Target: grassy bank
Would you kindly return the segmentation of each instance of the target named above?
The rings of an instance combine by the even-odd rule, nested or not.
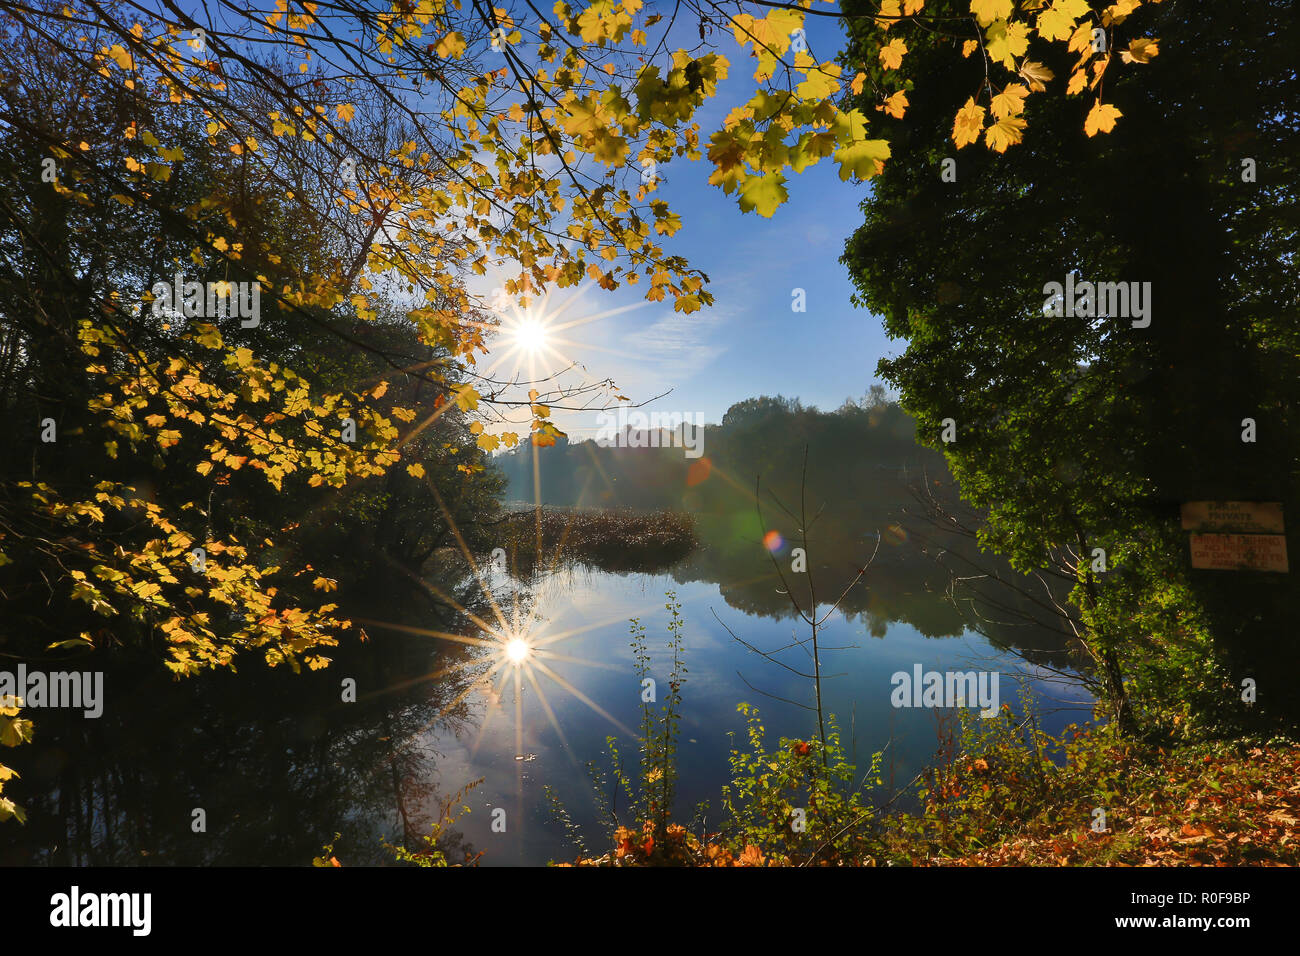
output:
[[[502,525],[508,564],[512,573],[528,574],[538,567],[560,566],[566,563],[585,563],[610,572],[654,572],[667,569],[690,554],[698,544],[693,518],[687,513],[671,511],[636,511],[628,509],[572,509],[544,507],[539,509],[521,510]]]
[[[1219,866],[1300,865],[1300,748],[1292,741],[1211,741],[1165,751],[1101,732],[1070,728],[1061,739],[1042,737],[1037,743],[1064,762],[1035,757],[1019,747],[998,745],[977,756],[967,755],[932,775],[923,816],[892,819],[886,833],[887,855],[893,862],[916,865],[1018,865]]]
[[[732,766],[741,770],[723,795],[724,822],[712,833],[673,823],[657,830],[653,820],[632,820],[613,829],[609,843],[559,866],[1285,866],[1300,864],[1300,749],[1294,741],[1218,741],[1167,752],[1120,739],[1104,730],[1071,727],[1059,738],[1034,734],[1036,746],[1004,741],[931,768],[921,786],[921,812],[884,814],[873,809],[862,791],[852,792],[857,770],[844,764],[833,741],[828,769],[821,764],[819,742],[782,739],[776,750],[737,750]]]
[[[782,738],[772,747],[756,709],[739,704],[746,725],[730,755],[731,782],[721,789],[721,814],[698,811],[690,824],[675,813],[676,739],[683,703],[679,605],[670,597],[670,646],[674,657],[667,700],[645,704],[635,769],[627,766],[611,736],[607,761],[589,766],[603,833],[591,843],[565,812],[562,798],[548,790],[554,813],[577,852],[564,866],[979,866],[1024,865],[1200,866],[1300,864],[1300,748],[1294,740],[1204,740],[1168,749],[1123,736],[1112,727],[1068,726],[1060,736],[1049,735],[1007,707],[988,720],[960,708],[943,714],[930,767],[898,793],[884,791],[878,753],[868,769],[847,763],[832,715],[825,741]],[[633,621],[633,646],[642,676],[650,672],[643,629]],[[916,813],[891,810],[905,794],[915,798]],[[615,813],[606,796],[614,790],[623,813]]]

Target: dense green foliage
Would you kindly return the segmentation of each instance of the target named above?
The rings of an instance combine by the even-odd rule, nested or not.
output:
[[[1300,89],[1293,58],[1300,37],[1290,4],[1263,2],[1232,18],[1207,1],[1144,6],[1142,28],[1161,39],[1161,52],[1141,76],[1107,76],[1108,95],[1123,104],[1124,120],[1111,135],[1085,138],[1078,129],[1088,104],[1078,97],[1031,97],[1025,141],[1004,154],[953,148],[950,102],[965,94],[966,71],[941,69],[955,45],[940,32],[913,44],[908,58],[929,77],[902,121],[881,116],[895,154],[863,203],[866,222],[848,242],[844,256],[864,306],[883,317],[889,335],[908,341],[903,355],[881,361],[878,372],[898,389],[923,441],[943,450],[964,497],[987,516],[981,540],[1023,569],[1041,569],[1071,579],[1085,638],[1108,682],[1108,699],[1125,726],[1170,732],[1296,717],[1300,701],[1291,688],[1300,667],[1294,570],[1290,573],[1192,571],[1178,506],[1189,500],[1281,501],[1290,523],[1288,542],[1293,563],[1300,543],[1300,294],[1293,262],[1300,226],[1297,167]],[[1081,280],[1151,283],[1150,326],[1138,328],[1123,315],[1044,315],[1045,284],[1062,283],[1073,269]],[[856,28],[845,62],[863,63],[877,82],[876,37]],[[1045,49],[1045,65],[1059,77],[1069,74],[1073,56]],[[1241,680],[1259,680],[1259,706],[1251,710],[1241,702]],[[955,155],[956,181],[943,177],[943,161]],[[1246,418],[1256,422],[1256,441],[1242,441]],[[947,419],[955,425],[956,441],[940,444]],[[960,13],[966,4],[954,1],[926,7]],[[1097,548],[1105,551],[1106,572],[1092,570]]]

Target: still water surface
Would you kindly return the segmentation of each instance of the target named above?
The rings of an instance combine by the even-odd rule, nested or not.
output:
[[[675,591],[685,620],[686,683],[680,736],[678,818],[689,821],[698,802],[709,800],[708,825],[715,823],[734,733],[743,740],[742,700],[759,707],[773,747],[780,736],[810,738],[816,717],[793,702],[812,704],[812,684],[746,649],[727,630],[768,651],[807,637],[763,554],[749,570],[705,547],[664,573],[614,573],[571,565],[520,583],[500,573],[491,580],[494,598],[510,618],[518,596],[529,639],[545,652],[482,677],[494,663],[482,649],[415,633],[453,627],[402,601],[378,602],[366,646],[341,648],[327,671],[294,675],[246,662],[239,672],[174,682],[154,668],[116,666],[106,673],[106,712],[98,721],[55,711],[34,712],[38,739],[9,760],[23,775],[13,793],[29,810],[28,826],[0,828],[0,863],[304,865],[334,838],[334,854],[347,865],[392,862],[383,840],[415,846],[445,801],[476,779],[454,829],[485,865],[534,865],[575,856],[551,814],[544,789],[549,784],[594,847],[601,845],[585,763],[604,758],[607,736],[616,735],[625,758],[634,764],[641,691],[629,642],[629,617],[640,618],[662,694],[668,670],[666,592]],[[924,670],[998,671],[1000,701],[1020,712],[1019,686],[1035,692],[1041,725],[1050,731],[1087,718],[1088,696],[1051,672],[1071,663],[1059,634],[1034,625],[992,640],[969,629],[946,596],[934,566],[903,547],[885,552],[821,633],[825,706],[837,718],[848,757],[865,770],[875,751],[885,750],[883,783],[872,796],[878,804],[906,785],[935,752],[937,711],[893,708],[891,674]],[[810,670],[808,652],[793,646],[781,658],[797,669]],[[345,676],[357,681],[357,702],[340,701]],[[206,832],[194,832],[195,810],[202,810]]]

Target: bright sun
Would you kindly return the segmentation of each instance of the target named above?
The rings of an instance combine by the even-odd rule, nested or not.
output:
[[[508,641],[505,646],[505,654],[507,659],[514,664],[520,664],[529,656],[530,650],[529,645],[523,639],[515,638]]]
[[[535,320],[525,320],[514,329],[514,337],[517,345],[528,352],[536,352],[541,350],[546,346],[547,332],[545,327],[539,322]]]

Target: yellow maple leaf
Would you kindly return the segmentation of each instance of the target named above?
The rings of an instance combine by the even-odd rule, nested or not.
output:
[[[115,61],[120,68],[126,71],[130,71],[134,70],[134,61],[132,55],[120,45],[115,45],[104,51]]]
[[[1093,71],[1093,78],[1089,85],[1091,88],[1095,88],[1099,83],[1111,60],[1111,56],[1109,54],[1103,58],[1098,60],[1092,64],[1091,68]]]
[[[1069,39],[1067,48],[1069,52],[1081,54],[1085,61],[1095,52],[1092,45],[1093,27],[1087,20],[1079,24]]]
[[[857,141],[834,152],[833,159],[840,164],[840,180],[847,180],[851,177],[863,182],[884,171],[884,163],[891,155],[890,147],[887,140],[876,139]]]
[[[879,52],[879,58],[885,70],[896,69],[901,66],[902,58],[907,52],[906,43],[900,38],[894,38],[889,44],[881,48]]]
[[[969,8],[971,13],[975,15],[980,26],[986,26],[998,19],[1006,19],[1011,15],[1014,5],[1013,0],[971,0]]]
[[[966,103],[956,115],[952,134],[952,138],[959,149],[976,141],[982,131],[985,113],[985,108],[977,105],[973,97],[969,97]]]
[[[862,72],[858,72],[850,84],[850,89],[854,95],[861,95],[866,78],[866,74]]]
[[[788,198],[788,193],[784,184],[785,178],[778,171],[761,175],[748,177],[741,186],[738,201],[743,212],[755,211],[764,218],[771,218],[776,208]],[[685,296],[678,299],[692,299],[697,297]],[[695,311],[688,308],[689,304],[683,310]]]
[[[1046,88],[1045,84],[1054,78],[1054,72],[1039,62],[1026,60],[1020,65],[1019,74],[1028,84],[1031,92],[1043,92]]]
[[[1049,41],[1064,40],[1068,39],[1074,31],[1076,23],[1075,17],[1071,16],[1067,8],[1060,0],[1056,0],[1051,6],[1040,11],[1036,23],[1037,31],[1042,38]]]
[[[1004,88],[1002,92],[992,98],[990,109],[993,116],[1000,119],[1017,115],[1023,112],[1025,97],[1029,94],[1029,90],[1021,84],[1013,83]]]
[[[882,108],[889,115],[895,118],[902,119],[906,110],[909,105],[905,91],[898,91],[889,97],[885,102]]]
[[[987,51],[990,59],[999,62],[1008,70],[1015,70],[1015,60],[1024,55],[1028,48],[1029,26],[1022,22],[1009,23],[1000,19],[989,27],[987,33]]]
[[[459,58],[466,48],[465,40],[458,32],[452,31],[439,40],[436,46],[435,51],[439,57],[446,59],[451,58]]]
[[[355,114],[355,107],[351,104],[339,104],[335,107],[338,118],[344,122],[348,122],[352,120]]]
[[[806,100],[824,99],[839,91],[840,85],[837,79],[841,69],[836,65],[828,63],[809,70],[806,79],[797,86],[796,92],[799,97]]]
[[[479,393],[471,386],[467,384],[461,384],[453,388],[455,404],[463,411],[469,411],[476,408],[479,400]]]
[[[1120,51],[1121,60],[1126,63],[1147,63],[1159,53],[1157,38],[1142,38],[1131,41],[1128,49]]]
[[[425,476],[425,470],[422,464],[416,463],[407,466],[407,472],[413,477],[419,478]]]
[[[1105,9],[1102,14],[1102,25],[1108,26],[1121,23],[1141,5],[1141,0],[1120,0]]]
[[[1114,129],[1115,121],[1123,115],[1116,107],[1099,101],[1094,104],[1085,121],[1084,130],[1088,137],[1093,137],[1099,132],[1108,133]]]
[[[1007,116],[989,127],[985,132],[985,142],[988,147],[1000,153],[1004,153],[1009,146],[1021,143],[1026,121],[1020,116]]]

